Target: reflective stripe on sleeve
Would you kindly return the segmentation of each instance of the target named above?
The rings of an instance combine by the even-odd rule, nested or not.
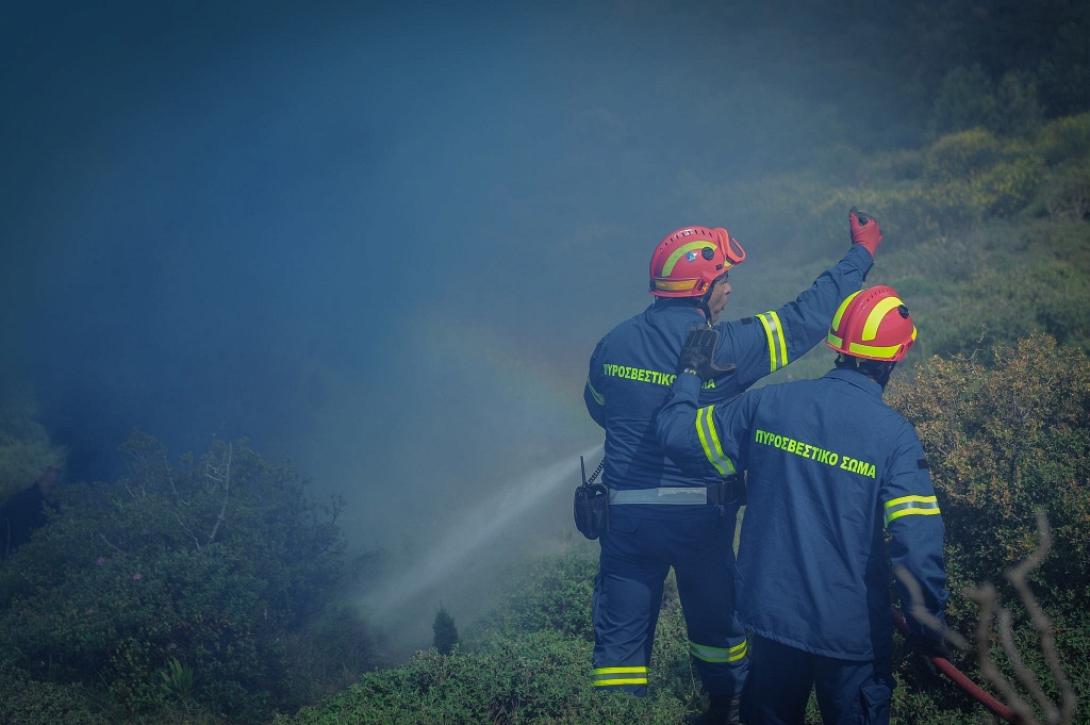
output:
[[[586,385],[592,397],[598,405],[605,405],[605,397],[600,393],[596,390],[588,378]]]
[[[696,430],[704,452],[708,460],[723,477],[735,474],[735,468],[732,462],[725,454],[715,427],[713,416],[714,405],[698,408],[695,424]]]
[[[777,312],[773,310],[755,315],[765,330],[768,343],[770,358],[770,373],[788,364],[788,359],[786,343],[781,322]]]
[[[592,674],[594,687],[626,685],[646,685],[648,681],[647,675],[648,671],[647,666],[620,666],[618,667],[607,667],[595,668]]]
[[[890,500],[884,504],[885,514],[885,522],[887,526],[893,521],[904,516],[915,515],[937,515],[941,513],[935,496],[908,495]]]
[[[742,642],[729,648],[715,647],[690,641],[689,645],[690,653],[693,657],[709,663],[731,663],[741,661],[748,653],[748,640],[743,640]]]

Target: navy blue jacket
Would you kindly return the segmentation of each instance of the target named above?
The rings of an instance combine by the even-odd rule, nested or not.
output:
[[[736,598],[742,619],[757,634],[809,652],[842,659],[864,660],[888,657],[891,641],[890,562],[905,567],[921,586],[925,609],[941,621],[946,598],[943,558],[943,526],[922,447],[911,424],[882,401],[880,385],[855,369],[836,369],[821,378],[771,386],[749,392],[729,403],[698,408],[700,381],[694,374],[681,374],[657,419],[658,436],[670,456],[691,475],[713,476],[719,454],[706,442],[715,437],[736,467],[747,470],[748,498],[738,557]],[[911,600],[897,582],[906,613]],[[916,633],[928,633],[910,618]]]
[[[640,314],[619,324],[599,342],[591,358],[584,399],[591,417],[605,429],[605,466],[603,480],[614,490],[705,485],[719,480],[711,472],[697,478],[685,473],[667,458],[655,435],[653,416],[665,399],[674,380],[681,348],[690,330],[705,323],[697,307],[673,300],[658,300]],[[822,273],[809,289],[781,308],[737,321],[717,323],[720,334],[717,362],[737,366],[734,372],[707,383],[701,397],[703,404],[736,396],[761,378],[796,360],[824,338],[835,310],[844,298],[859,289],[874,260],[864,248],[854,245],[838,264]]]

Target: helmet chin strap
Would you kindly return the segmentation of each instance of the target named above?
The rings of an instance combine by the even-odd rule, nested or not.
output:
[[[713,327],[712,317],[708,301],[708,297],[710,292],[701,298],[700,305],[705,317],[706,325],[709,328]]]
[[[703,312],[705,317],[706,325],[709,328],[713,327],[713,321],[709,303],[711,297],[717,286],[722,283],[723,276],[721,276],[711,283],[711,285],[701,298],[699,305]]]

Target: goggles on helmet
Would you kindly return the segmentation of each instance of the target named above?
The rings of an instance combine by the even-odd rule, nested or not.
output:
[[[653,253],[650,264],[650,290],[653,295],[668,298],[703,296],[715,281],[732,267],[744,261],[747,255],[740,243],[729,235],[725,228],[711,228],[700,226],[689,226],[673,231],[661,240]]]

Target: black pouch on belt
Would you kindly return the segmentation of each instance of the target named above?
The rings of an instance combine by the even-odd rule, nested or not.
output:
[[[740,475],[734,475],[726,478],[722,481],[708,487],[708,504],[725,506],[730,505],[746,505],[746,489],[744,477]]]
[[[576,527],[587,539],[594,540],[607,531],[609,522],[608,489],[602,484],[593,482],[602,469],[601,464],[588,481],[586,477],[582,456],[580,460],[581,465],[582,483],[575,490],[573,510]]]

